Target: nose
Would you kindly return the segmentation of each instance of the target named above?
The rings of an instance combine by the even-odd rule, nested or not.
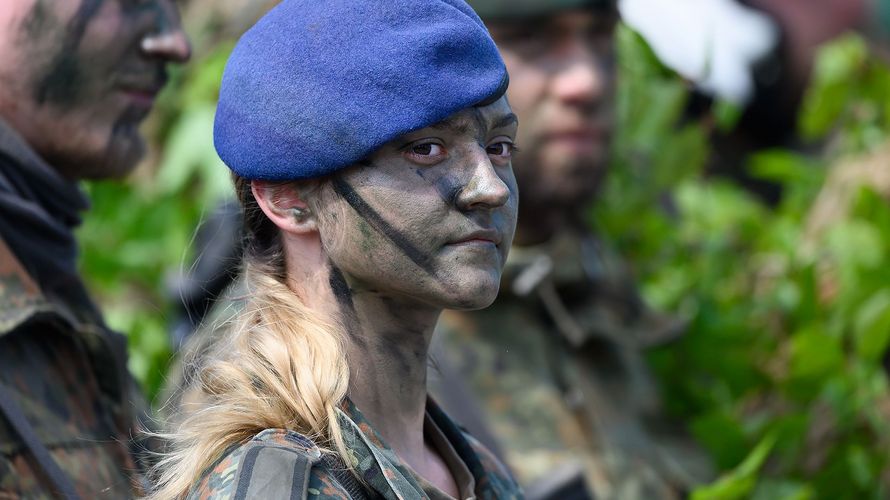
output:
[[[490,159],[483,148],[480,149],[481,154],[476,154],[470,167],[469,177],[465,185],[459,192],[456,201],[458,208],[464,211],[479,209],[492,209],[500,207],[506,204],[510,197],[510,189],[504,181],[498,174]]]
[[[607,77],[604,66],[605,61],[600,60],[603,56],[594,54],[588,46],[588,42],[583,37],[574,37],[564,55],[563,63],[553,76],[552,85],[553,94],[564,102],[586,104],[596,101],[604,96],[607,84]]]
[[[188,38],[182,27],[176,6],[167,2],[163,2],[165,6],[159,9],[156,29],[145,35],[141,41],[141,50],[148,57],[164,61],[182,63],[188,61],[191,55],[191,46]]]

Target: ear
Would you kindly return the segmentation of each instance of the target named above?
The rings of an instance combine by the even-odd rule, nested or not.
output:
[[[292,182],[285,183],[255,180],[251,182],[252,192],[259,206],[268,218],[281,230],[289,234],[302,235],[317,231],[317,222],[316,215],[310,210],[303,194],[308,191],[296,183]]]

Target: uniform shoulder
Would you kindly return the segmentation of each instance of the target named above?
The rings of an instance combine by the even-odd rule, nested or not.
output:
[[[465,431],[461,431],[487,474],[483,482],[487,482],[491,490],[497,492],[496,498],[522,498],[521,488],[507,467],[483,444],[471,435]]]
[[[346,494],[326,471],[316,465],[321,464],[321,451],[311,440],[295,432],[279,429],[266,429],[249,440],[227,450],[223,457],[196,482],[188,496],[188,500],[264,499],[273,498],[324,498],[349,499]]]
[[[37,284],[25,269],[12,251],[2,239],[0,239],[0,332],[5,332],[13,329],[38,310],[47,309],[48,305],[44,299]]]

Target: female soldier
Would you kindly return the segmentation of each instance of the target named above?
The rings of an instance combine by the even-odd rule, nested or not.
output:
[[[482,22],[462,0],[285,0],[240,39],[225,70],[215,125],[215,143],[220,156],[232,170],[246,221],[247,239],[244,269],[248,291],[240,312],[199,369],[193,386],[199,401],[171,436],[171,453],[162,461],[156,498],[519,498],[517,486],[499,463],[426,397],[426,356],[434,326],[443,308],[483,308],[494,300],[515,224],[517,197],[511,161],[517,121],[503,95],[508,81],[504,66]]]

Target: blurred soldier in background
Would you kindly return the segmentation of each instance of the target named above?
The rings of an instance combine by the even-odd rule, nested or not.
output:
[[[77,247],[73,232],[89,203],[76,184],[81,179],[119,178],[131,170],[143,154],[144,144],[138,128],[166,80],[165,64],[187,60],[190,49],[173,0],[4,0],[0,9],[0,277],[0,498],[127,498],[140,494],[142,486],[136,460],[136,448],[128,444],[135,432],[139,396],[126,370],[125,338],[108,329],[76,270]]]
[[[433,395],[471,431],[496,447],[527,489],[530,498],[682,498],[696,483],[708,479],[708,464],[696,447],[663,418],[656,387],[644,363],[644,349],[671,341],[681,333],[683,324],[651,310],[642,302],[629,271],[590,229],[585,213],[607,171],[615,83],[613,33],[617,20],[615,1],[602,0],[470,0],[497,42],[512,78],[507,97],[521,121],[514,167],[521,193],[518,228],[497,302],[479,312],[445,312],[439,326],[441,343],[434,349],[433,362],[439,365],[441,377],[430,382]]]

